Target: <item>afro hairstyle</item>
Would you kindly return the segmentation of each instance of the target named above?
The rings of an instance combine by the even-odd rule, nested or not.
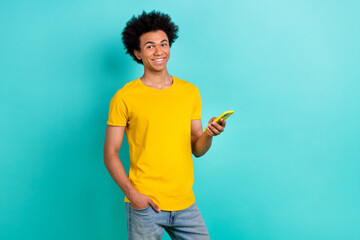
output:
[[[140,36],[145,33],[153,31],[160,30],[164,31],[167,35],[169,42],[170,48],[174,41],[178,38],[178,26],[173,23],[169,15],[154,10],[147,14],[144,10],[142,14],[137,17],[133,16],[127,23],[122,33],[122,40],[126,50],[126,53],[130,55],[138,64],[143,64],[141,60],[137,59],[134,54],[134,50],[140,51]]]

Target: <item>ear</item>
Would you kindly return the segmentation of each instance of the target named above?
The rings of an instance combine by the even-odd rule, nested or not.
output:
[[[140,51],[139,51],[135,49],[134,51],[134,55],[135,55],[137,59],[141,60],[141,56]]]

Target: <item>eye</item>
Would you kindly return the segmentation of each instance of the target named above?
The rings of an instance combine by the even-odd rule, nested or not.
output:
[[[166,46],[167,44],[168,43],[164,43],[160,46]]]
[[[150,45],[146,47],[148,48],[149,49],[150,49],[154,46]]]

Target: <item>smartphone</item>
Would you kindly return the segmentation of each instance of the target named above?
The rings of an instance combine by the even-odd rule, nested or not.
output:
[[[233,114],[235,112],[232,110],[228,111],[226,111],[219,116],[219,117],[214,120],[214,122],[219,123],[221,118],[223,118],[225,120]],[[207,131],[207,126],[204,131],[204,132]]]

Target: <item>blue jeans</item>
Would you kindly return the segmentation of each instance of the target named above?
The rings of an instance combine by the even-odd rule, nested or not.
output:
[[[164,229],[172,239],[188,240],[193,239],[200,240],[204,239],[209,240],[209,235],[204,221],[201,215],[196,203],[195,203],[186,209],[178,211],[165,211],[157,212],[149,205],[147,208],[138,210],[132,207],[130,203],[126,202],[127,223],[128,237],[129,240],[139,240],[141,239],[158,240],[162,239]]]

